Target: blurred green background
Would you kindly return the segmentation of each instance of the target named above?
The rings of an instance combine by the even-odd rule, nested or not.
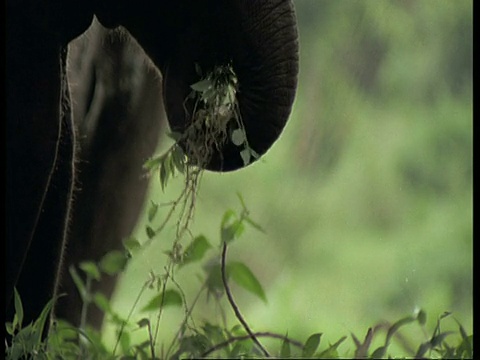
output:
[[[296,0],[301,49],[299,87],[291,118],[279,140],[262,160],[243,170],[227,174],[204,173],[191,232],[195,235],[203,234],[216,246],[219,242],[219,229],[222,216],[227,209],[241,210],[236,193],[241,193],[252,216],[266,231],[265,235],[250,227],[229,249],[229,259],[242,261],[252,269],[264,286],[268,300],[267,304],[240,288],[233,286],[234,296],[250,326],[257,331],[275,331],[304,341],[312,332],[323,332],[325,340],[332,343],[353,331],[361,339],[369,327],[385,320],[393,322],[421,307],[428,313],[427,327],[432,329],[438,316],[449,310],[471,334],[473,301],[472,258],[472,122],[472,1],[456,0],[389,1],[367,0]],[[150,270],[161,275],[167,258],[162,251],[170,249],[174,235],[175,221],[171,224],[147,250],[134,257],[122,279],[113,303],[115,310],[127,316]],[[201,266],[189,265],[175,275],[190,302],[200,287],[197,274],[202,274]],[[180,176],[162,192],[157,178],[153,178],[150,198],[160,204],[175,200],[183,184]],[[184,314],[181,308],[168,308],[160,325],[160,338],[168,343]],[[221,324],[221,313],[214,301],[201,298],[194,318]],[[146,217],[138,226],[136,237],[144,242]],[[235,324],[233,313],[224,298],[228,324]],[[162,207],[156,222],[163,220],[168,207]],[[347,341],[339,353],[353,348],[353,342]],[[151,292],[140,300],[140,307],[155,294]],[[420,332],[415,344],[425,341],[425,335]],[[147,314],[138,312],[133,318],[141,318]],[[169,144],[165,139],[159,153]]]

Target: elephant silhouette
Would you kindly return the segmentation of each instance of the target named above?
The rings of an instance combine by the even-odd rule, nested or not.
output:
[[[6,138],[7,146],[6,169],[6,319],[13,315],[13,290],[18,289],[24,305],[26,322],[34,320],[51,297],[63,291],[68,294],[58,300],[52,314],[78,324],[82,304],[65,269],[83,259],[97,259],[110,250],[121,247],[121,241],[133,230],[145,197],[146,183],[141,176],[143,162],[153,153],[165,124],[165,116],[172,131],[183,133],[191,123],[191,104],[184,103],[197,79],[196,66],[209,70],[221,64],[230,63],[238,79],[237,100],[249,146],[261,157],[278,138],[289,117],[295,96],[298,72],[298,35],[294,8],[291,0],[197,0],[157,1],[108,0],[100,2],[64,0],[41,2],[30,0],[7,0],[6,9]],[[212,171],[232,171],[246,166],[236,145],[227,142],[213,150],[213,156],[202,166]],[[116,281],[112,278],[98,285],[109,297],[112,293]],[[101,325],[102,315],[94,311],[90,322],[97,327]]]

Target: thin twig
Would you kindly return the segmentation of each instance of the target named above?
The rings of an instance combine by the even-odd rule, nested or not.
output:
[[[122,324],[118,333],[118,334],[113,351],[113,355],[115,355],[118,344],[119,346],[121,336],[132,315],[133,315],[133,312],[137,305],[143,293],[147,287],[148,285],[148,281],[143,284],[143,285],[139,293],[136,298],[132,307],[129,312],[126,320],[122,322]]]
[[[227,296],[229,302],[236,316],[239,321],[243,326],[245,330],[249,335],[249,336],[260,349],[263,353],[265,357],[270,357],[270,355],[266,349],[262,345],[258,340],[255,335],[251,330],[241,314],[239,309],[234,300],[227,282],[225,265],[227,246],[226,242],[224,242],[223,245],[222,255],[221,266],[222,279]]]
[[[242,336],[232,337],[223,342],[216,345],[205,351],[200,357],[205,357],[216,351],[217,351],[235,342],[246,340],[252,337],[249,335],[244,335]],[[266,332],[259,332],[252,334],[256,337],[266,337],[283,340],[303,350],[304,346],[300,341],[291,339],[286,336],[274,333]]]
[[[149,335],[150,347],[151,355],[152,359],[155,359],[155,343],[152,338],[152,334],[150,320],[147,324],[148,334]]]
[[[173,270],[173,264],[171,260],[169,260],[169,263],[164,268],[166,272],[164,281],[163,281],[161,293],[162,294],[160,306],[159,307],[155,329],[154,346],[156,345],[156,340],[158,337],[159,329],[161,318],[163,312],[163,308],[165,299],[166,288],[168,280],[172,277],[171,271]]]
[[[188,323],[188,319],[190,318],[194,308],[200,296],[204,289],[206,289],[206,284],[203,284],[193,301],[190,307],[191,308],[188,308],[183,321],[173,339],[168,349],[166,354],[166,358],[169,358],[169,355],[172,350],[175,343],[175,340],[178,339],[184,330],[184,325],[185,327]]]

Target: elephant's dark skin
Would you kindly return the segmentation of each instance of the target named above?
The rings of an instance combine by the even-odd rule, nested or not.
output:
[[[7,249],[6,295],[7,319],[12,317],[13,286],[17,287],[24,303],[26,323],[36,318],[44,305],[52,296],[68,288],[66,281],[57,281],[68,276],[65,267],[70,263],[90,256],[93,248],[99,247],[98,256],[111,249],[121,246],[118,242],[129,231],[122,229],[102,245],[105,234],[97,236],[97,231],[109,231],[104,211],[130,200],[126,197],[117,201],[112,197],[107,206],[92,211],[95,216],[88,218],[89,196],[97,204],[104,194],[102,188],[118,170],[118,156],[125,153],[128,140],[121,133],[104,149],[95,142],[84,141],[80,123],[77,135],[73,129],[65,65],[67,44],[87,29],[95,14],[103,25],[109,27],[124,26],[139,43],[163,75],[163,96],[170,126],[175,131],[183,131],[190,123],[183,109],[184,100],[191,90],[190,85],[199,80],[194,70],[197,62],[205,71],[230,60],[240,82],[237,96],[250,147],[259,154],[264,154],[280,134],[289,116],[294,99],[298,70],[298,44],[295,17],[291,0],[204,0],[151,1],[116,0],[94,1],[54,0],[39,3],[33,0],[7,0],[7,160],[6,203]],[[212,159],[206,168],[219,171],[234,170],[244,166],[237,147],[227,143]],[[101,128],[110,128],[111,123],[95,127],[94,138],[102,139]],[[68,306],[58,303],[57,311],[67,317]],[[131,228],[134,216],[125,214],[125,228]],[[138,211],[144,195],[139,189],[139,203],[132,207]],[[98,118],[107,123],[113,116],[107,113]],[[104,172],[95,163],[101,164],[114,167]],[[101,108],[108,112],[116,109],[107,103]],[[73,294],[69,291],[68,297],[63,304],[68,304]],[[75,194],[72,209],[72,193],[75,183]],[[66,287],[54,287],[55,282]]]
[[[267,0],[263,1],[241,0],[222,1],[216,0],[170,2],[165,13],[166,2],[156,2],[141,0],[135,2],[135,9],[131,9],[130,0],[112,0],[103,2],[96,13],[100,21],[107,26],[123,25],[136,38],[164,75],[164,90],[165,106],[172,131],[182,133],[191,123],[185,114],[184,101],[191,92],[190,85],[199,80],[194,63],[200,64],[203,70],[211,70],[214,66],[231,60],[238,78],[239,88],[237,96],[250,147],[262,156],[279,136],[286,123],[294,100],[297,83],[298,65],[298,37],[294,9],[290,0]],[[238,147],[230,142],[224,145],[221,152],[215,152],[206,168],[217,171],[231,171],[245,166]],[[167,34],[167,40],[158,47],[158,38],[154,36],[161,27],[162,33]],[[166,14],[159,24],[159,19],[145,14]],[[193,103],[187,109],[192,113]]]
[[[142,166],[146,160],[154,154],[161,133],[166,124],[166,120],[163,105],[161,76],[149,63],[142,49],[122,30],[107,30],[95,21],[85,34],[70,43],[68,74],[71,89],[73,114],[77,138],[76,182],[68,240],[65,256],[63,272],[67,274],[70,265],[76,266],[82,261],[88,260],[97,262],[110,250],[123,250],[122,241],[131,235],[143,207],[149,181]],[[70,295],[59,299],[56,310],[58,316],[76,325],[80,323],[82,301],[70,276],[64,276],[59,290]],[[100,282],[93,282],[92,291],[99,291],[110,299],[115,287],[116,277],[104,274]],[[94,306],[89,306],[86,319],[92,327],[100,328],[104,313]]]

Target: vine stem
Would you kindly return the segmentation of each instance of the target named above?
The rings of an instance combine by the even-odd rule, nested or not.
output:
[[[268,352],[259,341],[256,336],[252,331],[243,317],[239,309],[234,300],[231,292],[227,282],[226,273],[226,265],[225,267],[226,259],[227,245],[225,241],[223,244],[221,263],[221,271],[223,284],[227,295],[228,300],[237,318],[242,325],[249,336],[260,349],[263,353],[265,357],[270,357],[270,354]]]
[[[141,297],[145,290],[148,286],[148,281],[143,284],[143,285],[139,293],[136,298],[132,307],[129,312],[127,317],[125,321],[122,321],[122,324],[118,333],[112,355],[115,356],[117,348],[120,342],[121,336],[133,313],[140,300]]]
[[[248,335],[243,335],[245,336],[240,336],[232,337],[223,342],[216,345],[205,351],[201,356],[202,358],[207,356],[214,352],[219,350],[235,342],[249,339],[252,336]],[[304,346],[301,342],[291,339],[286,336],[274,333],[268,332],[257,332],[253,334],[256,337],[266,337],[283,340],[303,350]]]

